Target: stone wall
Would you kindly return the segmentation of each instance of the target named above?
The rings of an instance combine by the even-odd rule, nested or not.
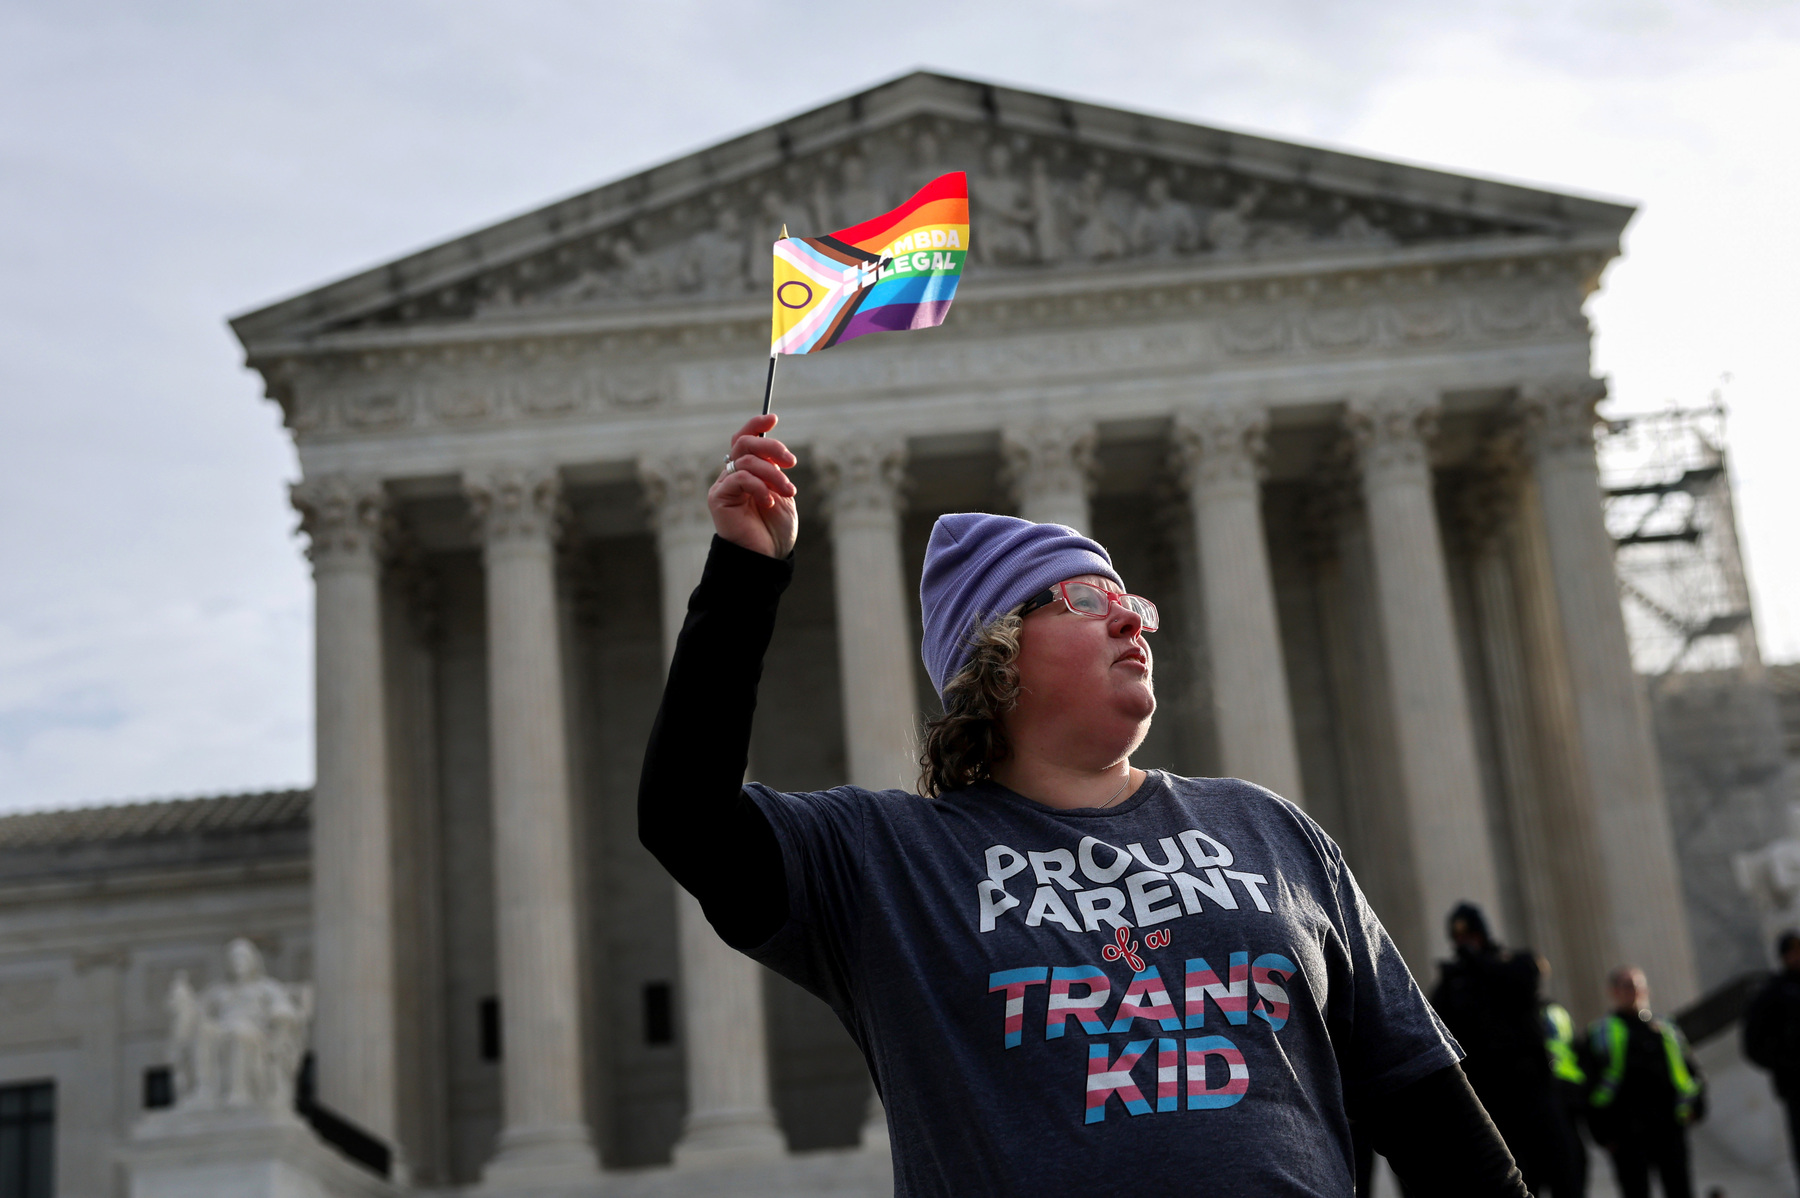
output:
[[[1740,888],[1732,866],[1733,855],[1757,850],[1786,833],[1787,804],[1800,799],[1800,765],[1786,753],[1779,697],[1769,682],[1739,670],[1675,673],[1647,681],[1701,987],[1706,991],[1747,970],[1768,967],[1772,950],[1763,940],[1756,908]]]
[[[47,1080],[55,1082],[57,1193],[96,1198],[122,1198],[124,1181],[112,1153],[143,1109],[146,1070],[166,1064],[167,995],[179,970],[199,989],[226,976],[225,944],[246,935],[261,948],[271,975],[282,980],[307,980],[312,975],[312,928],[308,860],[307,794],[289,792],[0,817],[0,1085]]]

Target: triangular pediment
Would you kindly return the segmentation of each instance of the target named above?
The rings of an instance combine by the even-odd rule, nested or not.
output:
[[[770,244],[785,223],[795,235],[828,232],[887,210],[942,171],[966,170],[970,177],[973,255],[970,277],[1292,257],[1531,235],[1616,237],[1633,212],[1625,206],[1384,161],[920,72],[238,318],[231,323],[251,352],[343,331],[508,320],[563,311],[751,303],[766,293]]]

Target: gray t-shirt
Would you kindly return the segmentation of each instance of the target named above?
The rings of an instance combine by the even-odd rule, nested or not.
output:
[[[1362,895],[1334,842],[1294,805],[1242,780],[1181,778],[1153,771],[1135,794],[1112,809],[1054,810],[990,783],[933,798],[845,787],[797,795],[746,787],[774,828],[788,877],[790,920],[751,955],[828,1002],[871,1062],[889,1117],[898,1195],[1015,1195],[1076,1182],[1108,1192],[1350,1196],[1354,1171],[1345,1097],[1376,1097],[1454,1063],[1460,1055]]]

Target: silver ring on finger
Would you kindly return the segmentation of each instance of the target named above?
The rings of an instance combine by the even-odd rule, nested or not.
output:
[[[736,460],[728,454],[725,458],[725,473],[735,472],[737,469]]]

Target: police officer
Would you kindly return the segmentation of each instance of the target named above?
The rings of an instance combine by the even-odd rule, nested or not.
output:
[[[1679,1030],[1673,1024],[1655,1019],[1649,1009],[1649,987],[1641,969],[1625,965],[1609,975],[1608,989],[1614,1010],[1589,1026],[1589,1127],[1611,1157],[1621,1198],[1649,1198],[1649,1169],[1656,1168],[1665,1198],[1691,1198],[1693,1186],[1685,1129],[1704,1114],[1703,1081]]]
[[[1586,1198],[1588,1160],[1579,1127],[1586,1100],[1586,1076],[1572,1018],[1566,1008],[1554,1001],[1546,1000],[1540,1006],[1540,1019],[1552,1077],[1552,1112],[1558,1171],[1549,1184],[1557,1198]],[[1540,970],[1547,977],[1549,967],[1540,959]]]
[[[1508,951],[1494,941],[1482,911],[1472,903],[1462,903],[1450,913],[1447,930],[1455,948],[1454,958],[1440,963],[1440,978],[1430,997],[1433,1005],[1467,1054],[1463,1064],[1468,1080],[1516,1158],[1523,1176],[1534,1194],[1554,1193],[1555,1198],[1578,1196],[1581,1190],[1570,1182],[1561,1138],[1556,1127],[1550,1067],[1539,1022],[1539,962],[1530,951]]]
[[[1773,1074],[1774,1086],[1787,1112],[1791,1148],[1800,1167],[1800,933],[1790,929],[1779,937],[1776,948],[1783,967],[1754,998],[1746,1012],[1742,1028],[1744,1054],[1752,1062]]]

